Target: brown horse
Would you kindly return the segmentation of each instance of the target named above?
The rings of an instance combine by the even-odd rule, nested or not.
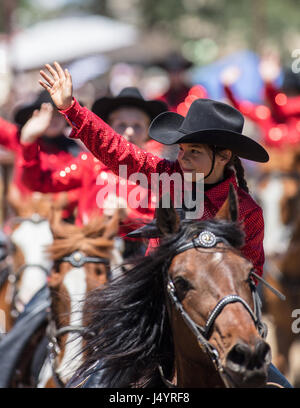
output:
[[[214,220],[200,221],[180,221],[175,210],[159,208],[157,214],[157,233],[161,238],[160,246],[100,292],[96,290],[89,293],[85,305],[89,324],[86,330],[98,334],[87,341],[86,360],[78,372],[78,377],[87,385],[97,369],[101,374],[99,387],[136,387],[153,386],[204,387],[263,387],[266,383],[268,366],[270,362],[270,347],[261,337],[264,327],[261,321],[258,297],[253,280],[255,274],[252,264],[242,256],[238,249],[243,245],[243,232],[236,221],[238,211],[236,198],[232,188],[230,196]]]
[[[43,388],[62,387],[71,377],[85,357],[81,352],[83,346],[84,322],[84,316],[82,310],[86,294],[92,289],[101,287],[108,282],[111,273],[110,264],[114,247],[114,238],[118,232],[119,222],[119,213],[117,212],[111,217],[92,218],[87,225],[80,227],[59,221],[59,213],[55,212],[51,224],[54,240],[48,251],[54,263],[48,282],[51,298],[51,309],[47,330],[49,355],[42,368],[37,386]]]
[[[266,261],[264,269],[266,280],[286,296],[286,302],[281,302],[275,295],[268,291],[263,291],[264,307],[264,313],[269,315],[274,328],[274,363],[282,373],[289,375],[295,386],[300,384],[300,374],[299,367],[291,371],[291,367],[289,359],[292,346],[299,336],[292,331],[293,319],[293,311],[299,307],[300,303],[300,219],[299,215],[300,201],[300,173],[292,171],[274,172],[263,176],[257,186],[257,196],[264,211],[265,227],[265,238],[264,245],[266,253]]]
[[[266,236],[265,240],[266,254],[265,275],[268,282],[286,295],[286,302],[282,303],[271,292],[264,292],[264,312],[270,316],[274,327],[274,336],[275,344],[274,363],[282,372],[290,377],[295,386],[300,385],[300,374],[299,367],[291,367],[290,355],[292,347],[298,339],[297,333],[293,332],[293,311],[299,307],[300,301],[300,273],[299,269],[300,257],[300,219],[299,215],[300,201],[300,173],[291,171],[287,172],[279,172],[268,175],[258,184],[258,195],[264,212]]]
[[[15,251],[14,247],[8,236],[2,231],[0,231],[0,336],[2,336],[10,330],[13,325],[14,319],[11,310],[12,286],[10,281],[14,278],[13,269],[13,260],[12,256]]]

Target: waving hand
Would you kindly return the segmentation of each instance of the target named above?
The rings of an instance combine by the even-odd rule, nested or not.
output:
[[[58,109],[66,109],[70,107],[73,99],[72,94],[72,79],[70,73],[66,68],[64,71],[58,62],[54,62],[54,68],[49,64],[44,65],[50,74],[48,74],[42,70],[40,72],[41,75],[46,82],[39,80],[40,85],[48,91],[54,103]]]

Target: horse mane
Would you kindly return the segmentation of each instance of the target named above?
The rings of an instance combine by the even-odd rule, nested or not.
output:
[[[84,311],[87,329],[86,346],[84,350],[85,361],[78,371],[77,376],[84,377],[98,369],[94,364],[100,360],[104,373],[101,387],[112,387],[153,386],[159,364],[167,375],[172,374],[174,357],[173,342],[168,316],[165,295],[166,280],[167,276],[166,269],[169,265],[176,251],[180,246],[194,238],[202,231],[208,229],[217,236],[223,238],[234,248],[241,248],[244,242],[244,234],[238,223],[221,220],[196,221],[184,220],[181,224],[179,232],[173,235],[161,240],[160,246],[148,255],[131,261],[132,267],[113,280],[102,289],[97,289],[88,293],[85,304]]]
[[[106,233],[109,226],[105,217],[93,217],[88,224],[81,227],[63,222],[58,225],[52,225],[52,228],[54,236],[54,241],[47,249],[48,254],[50,255],[52,260],[58,260],[64,256],[76,251],[81,251],[90,256],[107,257],[109,251],[114,247],[114,242]]]

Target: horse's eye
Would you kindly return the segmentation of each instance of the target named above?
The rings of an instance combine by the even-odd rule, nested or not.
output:
[[[52,271],[56,273],[59,273],[60,263],[56,261],[53,263]]]
[[[95,269],[96,275],[98,276],[102,274],[103,272],[101,268],[99,267]]]
[[[108,275],[110,270],[108,265],[102,264],[98,266],[96,266],[95,271],[95,272],[97,276],[104,275],[104,274]]]
[[[182,301],[186,295],[186,294],[189,290],[193,288],[193,287],[189,281],[184,278],[180,276],[179,276],[174,279],[174,284],[176,289],[176,293],[179,301]]]

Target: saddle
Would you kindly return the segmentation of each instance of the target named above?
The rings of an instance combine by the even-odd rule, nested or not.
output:
[[[6,388],[10,386],[11,380],[22,353],[29,341],[31,337],[42,324],[47,322],[48,309],[51,305],[49,288],[46,285],[39,290],[26,306],[23,312],[20,314],[13,327],[3,338],[0,342],[0,359],[1,363],[0,378],[0,388]]]

